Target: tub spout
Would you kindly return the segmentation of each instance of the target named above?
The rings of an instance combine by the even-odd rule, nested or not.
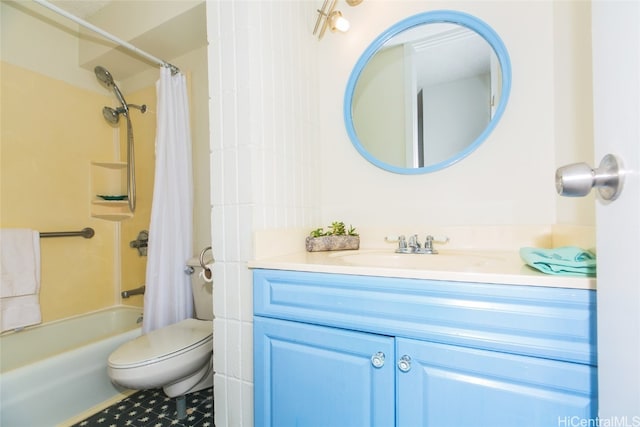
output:
[[[145,291],[145,287],[144,285],[142,286],[134,289],[122,291],[121,294],[122,298],[128,298],[133,295],[143,295]]]

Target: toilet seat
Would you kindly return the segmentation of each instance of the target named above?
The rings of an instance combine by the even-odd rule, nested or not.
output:
[[[124,344],[113,352],[108,359],[108,366],[109,374],[113,381],[123,386],[131,388],[143,386],[147,388],[164,386],[194,373],[203,367],[212,356],[213,348],[213,326],[211,321],[192,319],[186,319],[177,323],[152,331]]]
[[[182,321],[150,332],[124,344],[111,354],[108,360],[109,366],[116,368],[132,368],[158,362],[178,356],[183,353],[203,345],[212,340],[212,322],[193,319],[186,319]]]

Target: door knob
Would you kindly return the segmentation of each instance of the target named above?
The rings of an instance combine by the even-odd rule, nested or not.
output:
[[[602,160],[598,168],[594,169],[585,163],[577,163],[561,167],[556,170],[555,179],[556,189],[559,195],[570,197],[578,197],[587,196],[593,187],[597,188],[600,196],[603,200],[612,201],[618,197],[622,189],[623,183],[623,176],[620,172],[620,163],[616,157],[611,154],[607,154]]]

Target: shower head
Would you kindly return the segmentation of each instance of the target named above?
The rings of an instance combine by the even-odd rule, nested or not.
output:
[[[126,102],[121,92],[118,87],[115,83],[113,77],[109,71],[105,68],[101,66],[96,66],[94,69],[97,78],[107,87],[111,87],[122,106],[125,112],[128,112],[128,107]],[[104,115],[104,109],[103,112]]]
[[[117,110],[110,107],[104,106],[102,112],[105,119],[105,120],[112,124],[118,124],[119,120],[120,111]]]
[[[128,117],[128,110],[126,110],[122,107],[115,109],[110,107],[104,106],[102,112],[104,117],[109,123],[114,124],[118,124],[120,114],[123,114]],[[127,107],[130,108],[134,108],[139,110],[143,113],[145,113],[148,107],[145,105],[128,104]]]
[[[102,83],[108,87],[114,86],[115,85],[114,80],[111,74],[108,70],[101,66],[96,66],[94,69],[96,76]]]

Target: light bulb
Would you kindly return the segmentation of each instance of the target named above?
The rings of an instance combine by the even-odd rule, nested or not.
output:
[[[337,30],[343,32],[348,31],[350,27],[350,23],[347,19],[343,17],[340,11],[333,11],[330,16],[330,26],[333,32]]]

